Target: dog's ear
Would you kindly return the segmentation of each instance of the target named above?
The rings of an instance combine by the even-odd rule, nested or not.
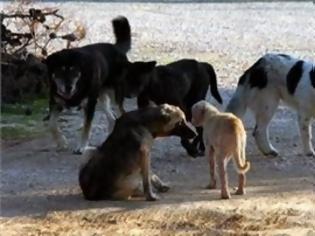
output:
[[[172,118],[170,113],[166,104],[161,104],[163,105],[159,105],[160,110],[162,118],[165,123],[169,123],[167,122],[171,121]]]
[[[153,72],[151,71],[155,68],[156,62],[157,61],[142,62],[138,62],[140,61],[132,63],[132,66],[137,70],[142,73],[148,73]]]

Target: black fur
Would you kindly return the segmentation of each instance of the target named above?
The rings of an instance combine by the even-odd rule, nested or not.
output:
[[[296,62],[294,66],[292,67],[288,73],[287,78],[287,88],[289,92],[289,93],[293,95],[300,80],[303,73],[303,66],[304,62],[301,60],[297,62]]]
[[[259,59],[256,63],[247,70],[244,73],[240,78],[238,82],[238,85],[243,85],[246,83],[248,83],[249,84],[251,88],[255,88],[262,89],[266,87],[267,85],[268,80],[267,79],[267,74],[263,66],[264,61],[263,59]]]
[[[254,87],[261,89],[265,88],[267,85],[267,74],[265,70],[264,69],[263,64],[264,60],[262,59],[261,59],[257,61],[250,70],[249,80],[249,84],[251,88],[255,88]]]
[[[167,103],[178,106],[183,110],[188,120],[191,120],[191,107],[197,102],[205,99],[209,86],[212,95],[218,102],[222,104],[222,99],[218,91],[215,71],[210,64],[188,59],[184,59],[166,65],[160,66],[152,67],[150,73],[139,70],[133,75],[134,79],[143,85],[138,98],[138,107],[146,107],[152,101],[157,104]],[[204,147],[202,139],[202,129],[198,129],[199,135],[193,143],[194,145],[190,144],[188,140],[182,140],[183,145],[191,156],[196,156],[202,154]],[[195,147],[200,143],[200,151]]]
[[[167,114],[161,110],[161,106],[157,107],[150,107],[125,113],[117,120],[113,131],[104,142],[91,156],[87,163],[81,169],[79,175],[79,182],[85,198],[88,200],[94,200],[111,199],[114,193],[117,191],[116,186],[117,181],[121,180],[139,170],[141,161],[141,155],[139,154],[143,148],[150,150],[154,141],[154,137],[175,135],[187,138],[194,138],[195,132],[188,126],[184,120],[178,122],[171,130],[165,131],[165,126],[172,118]]]
[[[258,68],[253,68],[253,70],[251,72],[249,80],[250,87],[252,88],[257,87],[255,88],[261,89],[265,88],[267,85],[267,74],[263,67],[256,67]]]
[[[147,65],[144,61],[141,64],[129,62],[126,53],[130,49],[131,41],[130,26],[126,17],[119,17],[112,21],[114,32],[116,39],[116,44],[106,43],[101,43],[93,44],[77,48],[65,49],[49,55],[45,61],[47,66],[50,86],[50,99],[49,103],[50,113],[58,114],[63,107],[70,108],[68,107],[80,106],[83,100],[87,99],[87,104],[84,108],[85,114],[85,123],[84,127],[88,130],[94,115],[96,103],[98,98],[109,89],[114,91],[114,102],[122,108],[123,99],[130,96],[135,93],[126,86],[126,80],[130,71],[137,70],[146,70]],[[77,81],[74,92],[71,92],[71,85],[76,84],[72,81]],[[65,85],[65,91],[61,91],[62,86]],[[62,85],[57,86],[58,80]]]
[[[312,86],[315,88],[315,66],[313,66],[312,70],[310,72],[310,78]]]
[[[291,56],[290,56],[286,54],[278,54],[278,56],[284,57],[286,59],[291,59]]]
[[[130,44],[131,39],[127,37],[127,34],[120,34],[116,32],[128,31],[130,36],[130,27],[126,18],[118,18],[113,21],[114,31],[117,37],[123,36],[120,38],[115,38],[119,45],[104,43],[93,44],[78,48],[66,49],[59,51],[48,56],[45,62],[47,66],[50,80],[51,103],[54,103],[56,97],[62,100],[66,107],[78,106],[83,99],[86,98],[96,99],[104,89],[115,89],[117,102],[121,102],[123,98],[122,89],[123,77],[127,70],[129,65],[128,59],[125,54],[121,52],[120,46],[126,40],[125,44]],[[52,78],[52,73],[60,72],[62,67],[66,67],[66,71],[60,76],[66,82],[69,78],[69,68],[73,67],[82,74],[78,83],[77,93],[69,99],[64,99],[63,97],[56,93],[56,85]]]
[[[130,26],[128,21],[125,17],[121,16],[116,18],[112,21],[114,32],[114,33],[116,40],[116,46],[120,49],[122,53],[126,54],[131,48],[131,33]]]
[[[249,72],[245,72],[240,78],[238,82],[238,86],[241,85],[245,85],[246,81],[247,75]]]

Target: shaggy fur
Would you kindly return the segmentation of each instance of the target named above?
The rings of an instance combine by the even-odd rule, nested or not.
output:
[[[150,170],[150,150],[156,137],[161,137],[173,135],[186,138],[192,138],[197,134],[187,125],[184,113],[177,107],[165,104],[157,107],[149,107],[129,112],[124,114],[117,120],[113,131],[101,146],[88,154],[89,158],[88,162],[82,166],[79,175],[79,182],[85,198],[89,200],[114,199],[128,199],[136,193],[141,179],[142,178],[143,189],[146,200],[152,201],[158,198],[153,192],[151,187],[152,183],[158,190],[163,192],[168,190],[168,186],[163,183],[156,175],[151,175]]]

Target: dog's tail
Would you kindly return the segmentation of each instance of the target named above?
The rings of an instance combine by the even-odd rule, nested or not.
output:
[[[217,101],[218,103],[222,104],[223,102],[223,101],[220,94],[218,90],[217,83],[217,77],[214,69],[210,64],[206,63],[202,63],[206,69],[208,73],[210,86],[210,90],[212,95]]]
[[[112,24],[114,33],[116,40],[115,44],[118,49],[123,53],[126,54],[131,48],[131,30],[129,22],[127,18],[123,16],[118,16],[112,20]]]
[[[245,134],[244,136],[239,135],[239,136],[237,139],[237,149],[234,154],[234,159],[233,157],[234,162],[236,171],[239,173],[245,174],[250,168],[250,162],[248,161],[246,161],[246,138]]]

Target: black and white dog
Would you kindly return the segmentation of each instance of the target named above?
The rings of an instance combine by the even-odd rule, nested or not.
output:
[[[197,102],[205,99],[209,86],[212,96],[222,105],[222,99],[218,91],[216,75],[213,68],[210,64],[189,59],[184,59],[165,65],[156,66],[149,74],[145,71],[137,70],[137,73],[133,73],[133,76],[128,79],[129,90],[135,91],[138,89],[139,93],[138,98],[138,107],[144,107],[149,105],[151,101],[158,104],[168,103],[180,107],[184,112],[188,121],[191,121],[191,107]],[[199,155],[203,155],[205,149],[202,140],[202,127],[197,128],[198,135],[191,144],[188,139],[182,138],[181,142],[189,154],[194,157]]]
[[[132,63],[128,61],[126,54],[131,47],[131,32],[128,20],[124,17],[117,17],[112,21],[114,33],[116,38],[116,44],[106,43],[101,43],[93,44],[82,47],[62,50],[52,54],[44,61],[47,66],[50,86],[49,117],[49,125],[54,139],[57,143],[58,148],[66,148],[67,144],[65,137],[61,133],[57,124],[58,115],[63,108],[75,107],[78,106],[83,108],[85,113],[85,120],[81,140],[73,152],[77,153],[81,153],[87,145],[91,124],[94,114],[97,101],[104,103],[105,113],[109,121],[109,127],[112,128],[115,120],[115,116],[110,106],[112,101],[122,109],[123,98],[136,92],[126,89],[125,82],[129,72],[134,70],[149,71],[154,67],[155,63],[136,62]]]
[[[269,140],[268,126],[281,100],[289,106],[297,111],[299,127],[305,155],[315,156],[314,149],[312,145],[312,134],[311,130],[312,120],[315,116],[315,64],[310,62],[291,57],[291,56],[280,54],[267,54],[261,58],[243,74],[239,80],[236,91],[227,107],[227,111],[235,114],[240,117],[244,115],[248,106],[253,112],[256,119],[256,126],[253,134],[256,140],[258,147],[263,154],[277,156],[278,152],[271,144]]]

